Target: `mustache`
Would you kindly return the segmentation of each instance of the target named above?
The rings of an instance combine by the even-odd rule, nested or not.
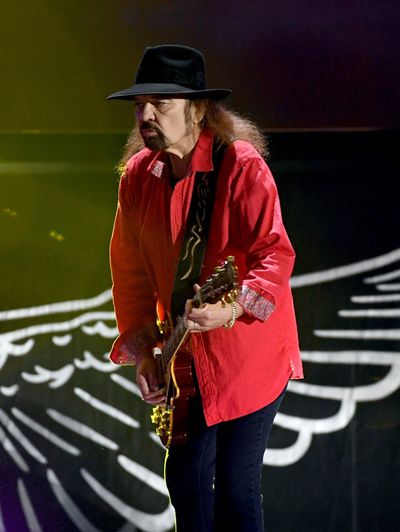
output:
[[[148,130],[152,130],[157,132],[160,133],[161,133],[158,127],[150,122],[143,122],[140,127],[140,131],[144,130],[144,129]]]

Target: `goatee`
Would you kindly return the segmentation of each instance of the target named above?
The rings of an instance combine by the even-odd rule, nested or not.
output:
[[[161,131],[160,131],[155,127],[151,124],[147,123],[143,123],[140,128],[142,138],[145,146],[149,149],[153,151],[157,151],[165,149],[167,147],[167,143],[165,138]],[[151,135],[144,135],[141,130],[150,130],[155,133]]]

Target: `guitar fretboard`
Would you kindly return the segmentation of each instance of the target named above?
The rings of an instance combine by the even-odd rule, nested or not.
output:
[[[193,306],[198,308],[204,303],[214,303],[230,293],[231,290],[236,292],[237,286],[237,269],[234,265],[234,257],[230,255],[223,264],[215,269],[215,273],[210,276],[199,290],[194,296],[192,300]],[[189,333],[184,317],[180,317],[175,328],[165,343],[162,352],[162,362],[164,371],[166,371],[168,365],[173,357],[177,352]]]
[[[171,335],[166,342],[162,351],[163,357],[164,367],[166,368],[172,358],[186,338],[189,331],[185,325],[185,321],[183,318],[179,318],[179,320]]]

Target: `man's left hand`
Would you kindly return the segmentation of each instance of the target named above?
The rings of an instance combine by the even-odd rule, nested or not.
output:
[[[232,305],[228,303],[224,305],[221,301],[213,304],[204,304],[202,307],[198,308],[193,307],[192,300],[187,300],[185,308],[185,317],[188,329],[192,332],[203,332],[221,327],[228,323],[232,317]],[[244,311],[240,304],[236,303],[237,313],[236,318],[238,318],[242,315]],[[196,292],[200,289],[199,285],[194,285]]]

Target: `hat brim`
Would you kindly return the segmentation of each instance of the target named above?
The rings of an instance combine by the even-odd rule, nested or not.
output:
[[[144,84],[137,84],[131,87],[114,93],[108,96],[107,100],[115,99],[126,100],[133,100],[136,96],[145,95],[180,96],[189,99],[203,99],[221,100],[230,95],[232,91],[229,89],[211,89],[195,90],[175,84],[163,84],[148,83]]]

